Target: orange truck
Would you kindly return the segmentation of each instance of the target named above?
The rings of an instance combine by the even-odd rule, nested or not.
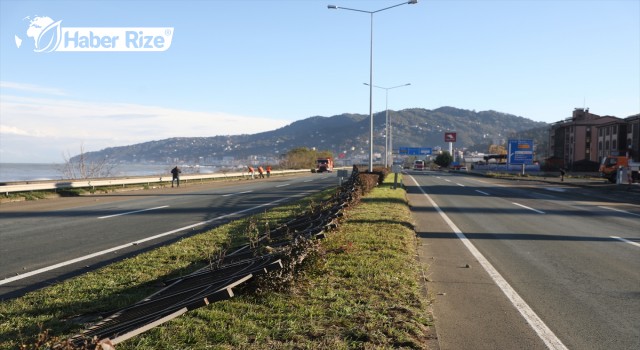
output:
[[[625,167],[629,173],[633,182],[640,181],[640,175],[639,171],[640,167],[640,162],[635,162],[629,158],[625,156],[607,156],[602,159],[599,169],[600,176],[607,179],[612,183],[615,183],[617,178],[617,174],[620,167]],[[623,183],[627,181],[627,179],[623,179]]]
[[[318,158],[317,161],[316,172],[320,173],[323,172],[332,172],[333,170],[333,162],[332,158],[328,157],[326,158]]]

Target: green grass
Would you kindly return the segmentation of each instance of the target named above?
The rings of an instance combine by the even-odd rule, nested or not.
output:
[[[318,243],[317,249],[298,270],[294,280],[283,288],[270,289],[266,283],[257,291],[239,289],[235,298],[195,310],[118,345],[117,349],[368,349],[425,348],[432,331],[432,322],[420,280],[421,266],[416,260],[416,243],[404,190],[390,188],[391,184],[385,183],[363,198],[360,204],[348,210],[339,227]],[[158,289],[158,281],[194,270],[204,265],[220,246],[245,239],[243,232],[253,224],[263,225],[267,220],[273,228],[274,222],[308,209],[309,201],[293,205],[280,207],[250,219],[237,221],[84,275],[0,304],[0,349],[17,349],[19,344],[33,344],[35,336],[44,328],[53,336],[73,335],[78,329],[77,322],[70,322],[80,315],[108,311],[137,301]]]

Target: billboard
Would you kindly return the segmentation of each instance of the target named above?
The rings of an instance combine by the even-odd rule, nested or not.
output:
[[[533,140],[508,140],[508,164],[533,164],[534,147]]]
[[[456,136],[457,136],[456,132],[446,132],[444,135],[444,141],[447,142],[456,142]]]

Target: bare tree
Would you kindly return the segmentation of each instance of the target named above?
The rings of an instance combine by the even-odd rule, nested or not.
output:
[[[89,161],[84,149],[84,145],[81,143],[80,150],[80,154],[72,158],[68,150],[66,154],[62,154],[64,162],[59,170],[62,174],[64,179],[83,179],[109,177],[111,176],[116,165],[114,164],[109,164],[106,157],[98,161]]]

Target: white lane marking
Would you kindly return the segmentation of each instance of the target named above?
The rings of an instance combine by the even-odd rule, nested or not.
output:
[[[305,183],[311,182],[314,180],[305,180],[307,181],[302,181]]]
[[[109,218],[126,215],[131,214],[148,211],[160,209],[170,207],[167,205],[163,206],[157,207],[152,208],[139,210],[117,214],[110,215],[106,216],[98,217],[98,219],[102,219]]]
[[[287,184],[277,185],[276,188],[288,186],[291,184],[289,183],[285,183]]]
[[[235,195],[240,194],[244,194],[254,192],[251,190],[247,191],[245,191],[241,192],[228,194],[222,195],[222,197],[226,197]]]
[[[465,187],[465,185],[458,183],[455,184],[462,187]]]
[[[635,242],[616,236],[610,236],[610,237],[621,241],[635,246],[640,247],[640,243]]]
[[[539,317],[517,293],[490,263],[477,249],[464,234],[448,217],[423,189],[418,184],[416,180],[411,176],[412,179],[424,195],[465,246],[483,267],[485,270],[524,318],[527,322],[543,341],[549,349],[567,349],[566,347]]]
[[[564,188],[549,187],[545,187],[544,189],[550,191],[561,192],[565,192],[568,191]]]
[[[444,180],[447,182],[451,182],[451,180],[447,179]]]
[[[285,197],[277,200],[232,213],[223,215],[215,218],[197,223],[173,230],[148,237],[132,242],[121,245],[94,253],[76,258],[29,272],[1,280],[0,285],[7,284],[19,280],[63,267],[69,265],[96,257],[149,241],[154,240],[169,235],[211,223],[225,218],[230,217],[250,211],[266,206],[270,206],[287,199],[289,199]]]
[[[518,203],[514,202],[511,203],[513,204],[520,207],[536,212],[540,214],[545,214],[545,212],[538,210],[535,209]]]
[[[631,215],[636,216],[640,216],[640,215],[630,212],[623,210],[618,209],[604,206],[597,206],[600,208],[609,210],[614,211]]]
[[[484,195],[489,196],[490,194],[479,190],[475,190],[475,191]]]

